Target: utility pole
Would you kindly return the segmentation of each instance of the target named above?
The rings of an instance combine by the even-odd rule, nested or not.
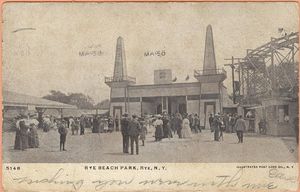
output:
[[[230,59],[226,59],[224,60],[229,60],[232,62],[229,64],[224,64],[224,66],[230,66],[232,71],[232,82],[233,98],[233,102],[235,105],[236,101],[235,86],[235,76],[234,71],[236,67],[234,66],[236,65],[240,65],[240,60],[244,59],[242,58],[234,58],[233,55]],[[236,59],[238,62],[239,63],[235,63]],[[239,82],[240,80],[240,75],[239,77]]]

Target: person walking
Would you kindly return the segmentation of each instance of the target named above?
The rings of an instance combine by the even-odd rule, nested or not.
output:
[[[129,147],[129,121],[128,114],[126,113],[124,114],[123,115],[123,116],[121,120],[121,129],[123,144],[123,153],[128,153]]]
[[[136,150],[136,155],[140,154],[139,153],[139,144],[138,146],[139,133],[141,130],[140,125],[137,119],[137,116],[136,115],[132,115],[132,119],[129,123],[129,134],[131,146],[131,155],[135,154],[134,153],[134,144],[135,142]]]
[[[81,115],[80,120],[80,135],[84,135],[85,127],[86,125],[84,115]]]
[[[238,143],[243,143],[243,134],[246,129],[246,123],[244,119],[243,120],[242,115],[239,115],[237,120],[235,124],[235,129],[237,133],[238,141]]]
[[[65,120],[61,120],[63,121],[59,123],[58,127],[58,131],[60,135],[60,151],[66,151],[65,146],[66,138],[68,131],[66,127],[66,123]]]

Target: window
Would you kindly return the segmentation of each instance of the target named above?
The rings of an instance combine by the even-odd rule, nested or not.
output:
[[[160,80],[161,79],[165,79],[166,77],[166,72],[160,72],[159,75]]]

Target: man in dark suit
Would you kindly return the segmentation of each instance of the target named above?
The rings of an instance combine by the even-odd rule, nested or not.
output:
[[[123,153],[128,153],[129,147],[129,118],[127,113],[126,113],[124,114],[123,115],[123,116],[121,120],[121,130],[123,142]]]
[[[243,119],[241,115],[239,115],[235,125],[235,129],[237,133],[238,141],[238,143],[243,143],[243,134],[246,130],[246,123],[244,119]]]
[[[68,131],[66,127],[66,123],[65,120],[61,120],[63,121],[59,124],[58,129],[58,131],[60,135],[60,152],[61,150],[66,151],[65,146],[66,138]]]
[[[129,124],[129,133],[131,145],[131,155],[133,155],[134,146],[134,142],[136,146],[136,153],[138,156],[139,150],[138,141],[140,130],[141,130],[140,125],[137,119],[137,117],[138,116],[134,115],[133,114],[132,119]]]

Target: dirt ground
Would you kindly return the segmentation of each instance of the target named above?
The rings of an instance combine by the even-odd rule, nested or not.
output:
[[[244,144],[237,144],[237,138],[235,133],[224,133],[224,140],[219,142],[213,141],[213,135],[208,129],[199,134],[193,134],[192,139],[179,139],[177,135],[170,139],[164,139],[160,142],[154,142],[153,130],[150,130],[146,138],[145,146],[139,146],[140,151],[139,155],[122,154],[122,137],[120,132],[106,133],[91,133],[91,129],[86,129],[86,134],[82,136],[67,134],[66,152],[59,151],[59,133],[55,130],[46,133],[39,130],[39,137],[40,147],[23,151],[13,150],[15,135],[13,132],[3,132],[3,162],[22,163],[124,163],[153,163],[164,162],[168,163],[197,162],[202,163],[206,162],[213,163],[232,163],[236,162],[240,163],[245,162],[249,163],[264,162],[297,162],[298,150],[295,138],[291,137],[253,136],[244,136]]]

